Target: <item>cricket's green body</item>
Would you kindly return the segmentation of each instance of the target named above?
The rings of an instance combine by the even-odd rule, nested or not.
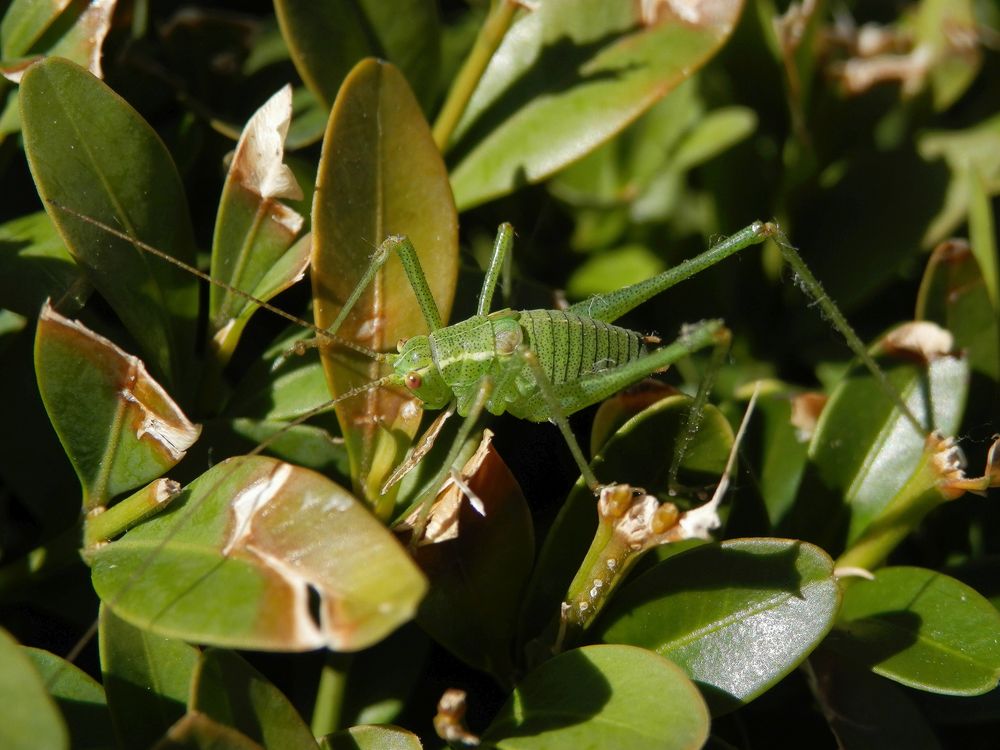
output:
[[[543,309],[517,312],[507,309],[484,315],[477,315],[424,336],[414,337],[405,343],[395,363],[396,372],[405,379],[407,375],[417,374],[417,379],[410,378],[411,388],[428,408],[441,408],[453,397],[457,400],[457,412],[464,417],[475,402],[484,378],[492,378],[493,388],[484,408],[497,415],[507,412],[518,418],[539,422],[550,420],[553,412],[521,352],[526,349],[533,352],[568,415],[601,399],[601,394],[567,398],[577,385],[634,361],[646,354],[643,338],[639,333],[572,312]]]

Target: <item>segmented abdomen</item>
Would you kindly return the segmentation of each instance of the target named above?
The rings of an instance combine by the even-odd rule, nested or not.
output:
[[[540,309],[520,312],[519,322],[525,334],[525,342],[537,356],[546,373],[555,385],[576,381],[593,373],[620,365],[639,357],[643,350],[642,338],[638,333],[600,321],[561,311]]]

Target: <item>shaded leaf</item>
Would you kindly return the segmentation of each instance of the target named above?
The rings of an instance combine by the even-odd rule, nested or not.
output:
[[[357,65],[340,90],[325,137],[313,214],[313,283],[317,326],[329,328],[367,268],[374,248],[390,235],[405,234],[414,244],[442,319],[446,320],[453,301],[457,271],[457,218],[445,168],[426,122],[402,75],[392,65],[368,59]],[[359,494],[375,505],[377,514],[384,517],[392,510],[393,492],[379,496],[381,484],[400,460],[419,423],[420,411],[409,394],[379,388],[338,405],[337,411],[352,463],[352,477]],[[418,303],[398,259],[391,257],[344,322],[337,335],[379,352],[395,347],[398,340],[427,331]],[[364,356],[340,350],[325,350],[324,364],[334,396],[371,381],[383,374],[379,364]]]
[[[178,463],[197,438],[201,429],[190,422],[159,384],[149,376],[142,361],[86,328],[80,323],[63,317],[46,304],[39,318],[35,346],[35,361],[38,386],[51,421],[83,487],[84,509],[88,511],[105,506],[112,497],[147,483]]]
[[[436,86],[440,56],[440,28],[436,5],[428,0],[407,0],[403,2],[385,3],[378,0],[338,0],[322,3],[299,0],[280,0],[275,6],[280,24],[298,72],[311,91],[323,102],[328,112],[348,72],[365,57],[378,57],[398,66],[422,103],[428,104]]]
[[[196,280],[186,272],[153,258],[132,244],[66,211],[62,207],[110,226],[190,264],[194,258],[194,242],[182,186],[170,156],[156,134],[124,100],[83,69],[63,59],[49,58],[31,67],[22,80],[20,92],[26,154],[39,192],[67,248],[143,349],[148,362],[172,386],[184,384],[194,375],[190,368],[197,304]]]
[[[820,548],[797,541],[772,539],[731,540],[718,545],[704,545],[660,563],[625,586],[595,626],[595,636],[605,642],[645,647],[677,663],[703,691],[715,716],[734,709],[765,692],[799,665],[831,629],[841,599],[831,560]]]
[[[26,316],[35,316],[47,298],[59,300],[78,283],[81,275],[47,215],[42,211],[17,218],[0,225],[0,306]],[[84,294],[74,295],[74,301]]]
[[[495,676],[503,682],[510,682],[512,676],[511,649],[520,597],[533,563],[534,542],[531,518],[527,503],[514,477],[490,443],[491,436],[488,430],[481,446],[463,470],[469,486],[482,502],[486,514],[481,515],[453,484],[439,496],[431,512],[428,535],[448,516],[447,525],[454,525],[453,534],[417,548],[414,558],[430,580],[431,587],[419,610],[418,621],[437,641],[468,663]]]
[[[42,678],[50,695],[55,699],[69,730],[71,745],[75,750],[93,750],[114,746],[114,739],[110,715],[107,706],[103,687],[91,677],[73,664],[47,651],[25,647],[25,652]]]
[[[483,75],[452,137],[452,183],[458,205],[463,209],[504,194],[525,183],[538,182],[609,139],[706,62],[729,36],[742,5],[736,0],[684,7],[685,19],[675,14],[677,6],[665,3],[635,4],[554,0],[521,15],[508,32]]]
[[[643,649],[624,646],[590,646],[560,654],[529,674],[519,685],[483,736],[483,740],[505,750],[544,748],[548,750],[570,750],[582,747],[676,748],[700,748],[707,738],[709,725],[707,709],[696,689],[673,663]]]
[[[0,675],[0,746],[12,750],[27,750],[69,748],[69,739],[66,726],[56,704],[48,694],[45,683],[29,657],[6,631],[0,629],[0,660],[3,664]]]
[[[237,730],[222,724],[203,714],[197,713],[187,713],[170,729],[161,742],[156,744],[155,750],[168,750],[186,748],[193,750],[264,750],[263,746],[253,741]]]
[[[941,747],[928,720],[922,711],[902,689],[888,681],[856,668],[827,649],[821,648],[810,658],[809,665],[824,714],[841,747],[853,750],[880,750],[891,747],[918,750],[937,750]]]
[[[285,748],[304,748],[316,747],[316,743],[309,729],[287,698],[259,672],[235,653],[218,649],[209,649],[201,655],[195,672],[189,710],[203,714],[223,725],[234,728],[252,740],[266,747]]]
[[[412,616],[427,587],[423,577],[392,535],[347,492],[316,473],[266,457],[240,457],[218,464],[186,488],[182,496],[164,513],[89,554],[95,590],[120,616],[164,635],[222,646],[291,651],[308,650],[325,646],[338,650],[356,650],[374,644]],[[318,624],[310,613],[310,590],[318,594]],[[143,585],[137,585],[136,571],[141,571]]]
[[[1000,613],[973,589],[946,575],[930,570],[912,567],[889,567],[878,571],[874,581],[856,580],[847,588],[837,625],[827,644],[839,653],[868,667],[876,673],[905,685],[932,692],[956,695],[978,695],[996,687],[1000,678]]]
[[[193,672],[198,658],[198,649],[177,640],[168,639],[135,627],[115,616],[107,606],[102,606],[98,631],[103,679],[118,743],[124,747],[150,747],[184,714]]]

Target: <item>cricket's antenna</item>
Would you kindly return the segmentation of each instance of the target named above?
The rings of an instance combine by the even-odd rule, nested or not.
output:
[[[134,245],[156,257],[163,260],[229,292],[253,303],[293,323],[306,326],[319,338],[325,339],[377,361],[382,362],[389,360],[387,354],[375,351],[356,343],[336,336],[313,324],[303,320],[224,281],[214,278],[209,274],[176,258],[149,244],[118,229],[62,204],[48,197],[45,202],[57,209]]]

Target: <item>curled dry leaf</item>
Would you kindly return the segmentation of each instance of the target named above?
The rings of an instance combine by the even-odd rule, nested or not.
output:
[[[47,55],[54,55],[70,59],[84,66],[96,77],[103,78],[101,60],[103,43],[110,29],[111,19],[118,0],[93,0],[90,4],[79,16],[73,25],[52,47],[45,51]],[[44,56],[35,55],[0,69],[5,78],[19,84],[25,71]],[[61,0],[53,10],[53,20],[70,4]]]
[[[882,351],[891,356],[914,358],[922,363],[927,364],[952,353],[954,346],[954,338],[949,331],[930,321],[914,321],[899,326],[886,335],[880,344]]]
[[[791,400],[791,407],[790,422],[796,429],[796,438],[803,443],[810,441],[814,433],[820,416],[828,400],[827,395],[817,392],[809,392],[793,396]]]
[[[292,87],[287,84],[276,93],[253,115],[243,132],[237,145],[231,168],[231,174],[242,186],[266,200],[286,199],[301,200],[304,195],[291,170],[284,162],[284,145],[292,117]],[[275,201],[272,207],[272,218],[286,226],[293,235],[302,228],[303,217],[293,210]]]

